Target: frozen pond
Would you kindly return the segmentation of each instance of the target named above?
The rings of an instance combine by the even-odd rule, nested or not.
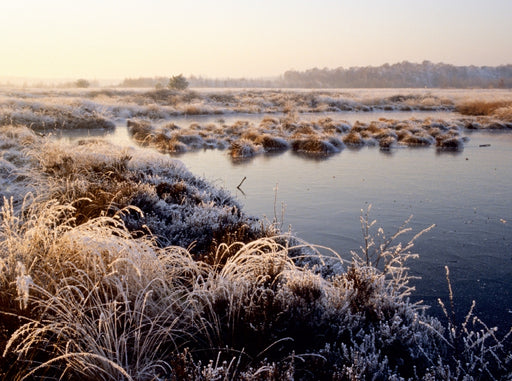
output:
[[[366,147],[356,150],[346,148],[340,153],[323,160],[306,159],[289,151],[279,155],[269,156],[262,155],[241,163],[234,163],[225,151],[212,150],[189,152],[179,157],[194,174],[201,175],[237,195],[247,212],[256,216],[281,217],[281,204],[285,205],[283,229],[291,225],[292,231],[309,242],[331,247],[348,259],[350,250],[358,250],[363,241],[359,222],[360,211],[372,203],[371,217],[390,235],[412,214],[411,226],[415,233],[435,223],[435,228],[417,241],[413,251],[420,254],[420,258],[410,262],[412,274],[422,278],[414,283],[418,291],[413,296],[432,306],[432,312],[439,314],[437,297],[449,302],[444,266],[449,266],[458,315],[461,320],[469,308],[473,299],[477,300],[476,313],[491,325],[510,326],[512,321],[512,153],[512,133],[464,132],[470,139],[462,151],[440,152],[433,148],[397,148],[385,153],[376,147]],[[403,119],[413,117],[424,118],[429,117],[447,119],[456,115],[451,113],[388,112],[382,113],[346,113],[314,115],[302,114],[301,118],[329,116],[334,119],[369,121],[381,117]],[[260,121],[262,115],[215,115],[217,116],[177,118],[174,123],[185,126],[193,122],[229,124],[237,120]],[[130,140],[125,127],[119,127],[107,138],[118,143],[134,145]],[[241,193],[236,188],[245,176]]]
[[[193,173],[206,176],[237,195],[249,212],[259,216],[265,215],[270,219],[274,217],[275,189],[277,184],[277,215],[281,215],[281,203],[285,203],[284,228],[291,224],[292,230],[307,241],[331,247],[348,259],[350,250],[357,250],[363,241],[359,222],[360,210],[372,204],[371,215],[387,233],[393,233],[408,216],[413,215],[410,226],[417,232],[435,223],[436,227],[417,241],[413,251],[420,253],[420,259],[410,263],[414,274],[423,278],[415,283],[418,291],[415,296],[436,307],[438,298],[448,295],[444,266],[448,264],[460,313],[465,313],[474,298],[478,301],[477,310],[485,314],[487,319],[512,319],[509,310],[512,306],[512,161],[512,134],[474,133],[463,151],[458,153],[437,153],[434,148],[404,148],[385,153],[374,147],[367,147],[357,151],[346,149],[341,153],[323,161],[313,161],[287,152],[277,157],[257,157],[248,163],[234,164],[224,152],[210,151],[188,153],[180,158]],[[247,177],[242,186],[243,194],[236,189],[243,177]],[[491,147],[479,147],[489,143]]]

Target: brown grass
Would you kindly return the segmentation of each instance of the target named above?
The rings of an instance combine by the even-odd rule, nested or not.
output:
[[[456,106],[456,111],[464,115],[481,116],[488,116],[494,114],[495,111],[502,108],[507,107],[507,108],[512,107],[512,101],[472,101],[468,102],[464,102]]]
[[[289,144],[282,138],[272,136],[268,134],[263,134],[265,135],[260,135],[255,141],[255,143],[260,144],[263,146],[266,151],[283,151],[289,148]]]
[[[189,115],[199,115],[203,114],[203,112],[200,107],[192,105],[188,106],[187,106],[184,111],[184,114]]]
[[[329,142],[320,139],[315,137],[305,139],[299,139],[292,141],[291,146],[294,152],[300,152],[310,154],[316,154],[325,155],[332,154],[338,152],[335,146]]]
[[[495,110],[494,115],[495,116],[500,119],[506,122],[512,123],[512,103],[506,106],[502,107],[501,107]]]
[[[231,143],[230,150],[229,149],[230,156],[234,159],[240,159],[249,158],[254,156],[259,153],[261,146],[255,145],[252,141],[245,139],[240,139]]]
[[[431,145],[435,143],[435,139],[429,135],[425,133],[421,134],[416,134],[407,136],[400,140],[400,142],[409,146],[427,146]]]
[[[137,141],[145,141],[153,132],[153,128],[148,121],[140,120],[128,120],[127,123],[128,130],[131,136]]]
[[[347,135],[343,137],[343,142],[348,145],[364,145],[364,141],[362,138],[360,133],[356,131],[352,130],[352,131],[347,134]]]

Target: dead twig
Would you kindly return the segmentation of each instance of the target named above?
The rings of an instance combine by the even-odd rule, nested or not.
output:
[[[246,179],[246,176],[244,176],[244,177],[241,181],[237,187],[237,190],[238,188],[241,192],[242,190],[240,188]]]

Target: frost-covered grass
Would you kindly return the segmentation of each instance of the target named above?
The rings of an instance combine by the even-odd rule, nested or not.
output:
[[[47,132],[66,129],[113,129],[116,124],[128,122],[133,137],[138,143],[156,148],[166,152],[179,154],[192,149],[230,149],[234,158],[253,156],[260,153],[290,149],[311,156],[335,154],[343,149],[341,142],[351,146],[374,145],[386,149],[401,145],[410,146],[434,145],[441,149],[461,149],[465,143],[460,133],[465,129],[512,129],[512,94],[508,91],[479,91],[404,89],[370,90],[233,90],[229,91],[213,90],[192,91],[108,89],[98,90],[4,90],[0,94],[0,125],[22,125],[37,131]],[[409,111],[426,111],[460,111],[464,116],[450,120],[381,120],[372,122],[366,127],[341,121],[336,121],[321,115],[326,112]],[[178,116],[235,114],[254,113],[279,114],[276,118],[264,118],[258,126],[241,121],[232,124],[175,126],[171,120]],[[320,115],[316,121],[305,121],[300,117],[305,113],[315,113]],[[249,149],[238,150],[241,139]],[[438,126],[437,130],[430,128],[432,123]]]
[[[177,160],[148,151],[123,149],[101,140],[90,139],[78,142],[74,145],[50,141],[46,141],[29,152],[36,161],[38,174],[32,176],[47,190],[43,196],[47,199],[55,199],[63,203],[73,203],[76,209],[75,217],[79,223],[102,215],[112,216],[129,206],[135,206],[141,212],[133,211],[123,213],[123,219],[129,228],[138,234],[145,234],[150,230],[157,241],[163,245],[193,246],[192,252],[201,252],[215,245],[215,242],[229,240],[244,241],[255,238],[261,230],[261,226],[255,226],[252,219],[243,213],[239,204],[226,191],[213,187],[204,180],[193,175]]]
[[[37,131],[48,131],[60,129],[66,130],[77,129],[113,129],[115,126],[113,122],[103,115],[104,111],[101,105],[83,99],[75,100],[63,99],[58,95],[54,97],[39,99],[29,99],[10,97],[2,97],[0,104],[0,125],[23,125]]]
[[[464,108],[464,104],[471,102],[512,102],[512,96],[509,91],[496,91],[398,89],[376,90],[243,90],[209,90],[193,91],[109,89],[73,90],[1,89],[0,94],[0,121],[4,124],[16,124],[21,123],[39,128],[93,128],[95,124],[105,128],[113,119],[144,118],[151,120],[162,120],[181,115],[205,115],[247,113],[317,113],[347,111],[451,111]]]
[[[229,194],[192,175],[177,160],[149,151],[119,148],[100,140],[84,140],[71,145],[42,139],[24,128],[3,128],[0,139],[14,152],[22,153],[6,157],[7,171],[1,171],[2,181],[19,181],[17,199],[3,199],[0,222],[0,379],[174,380],[397,379],[506,379],[512,377],[510,332],[485,326],[471,311],[460,325],[452,314],[452,298],[445,302],[446,323],[428,315],[426,307],[408,300],[413,291],[406,262],[417,257],[410,251],[420,232],[405,246],[397,242],[409,230],[405,224],[389,236],[365,212],[361,217],[363,248],[347,262],[329,249],[312,246],[246,216]],[[19,180],[13,175],[31,177],[31,184]]]

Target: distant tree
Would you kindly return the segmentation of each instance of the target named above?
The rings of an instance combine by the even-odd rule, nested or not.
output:
[[[88,80],[84,79],[78,79],[75,83],[75,87],[82,88],[88,88],[90,86],[90,82]]]
[[[182,74],[179,74],[179,75],[171,77],[169,81],[168,86],[169,89],[178,90],[184,90],[189,86],[189,82],[186,79]]]

